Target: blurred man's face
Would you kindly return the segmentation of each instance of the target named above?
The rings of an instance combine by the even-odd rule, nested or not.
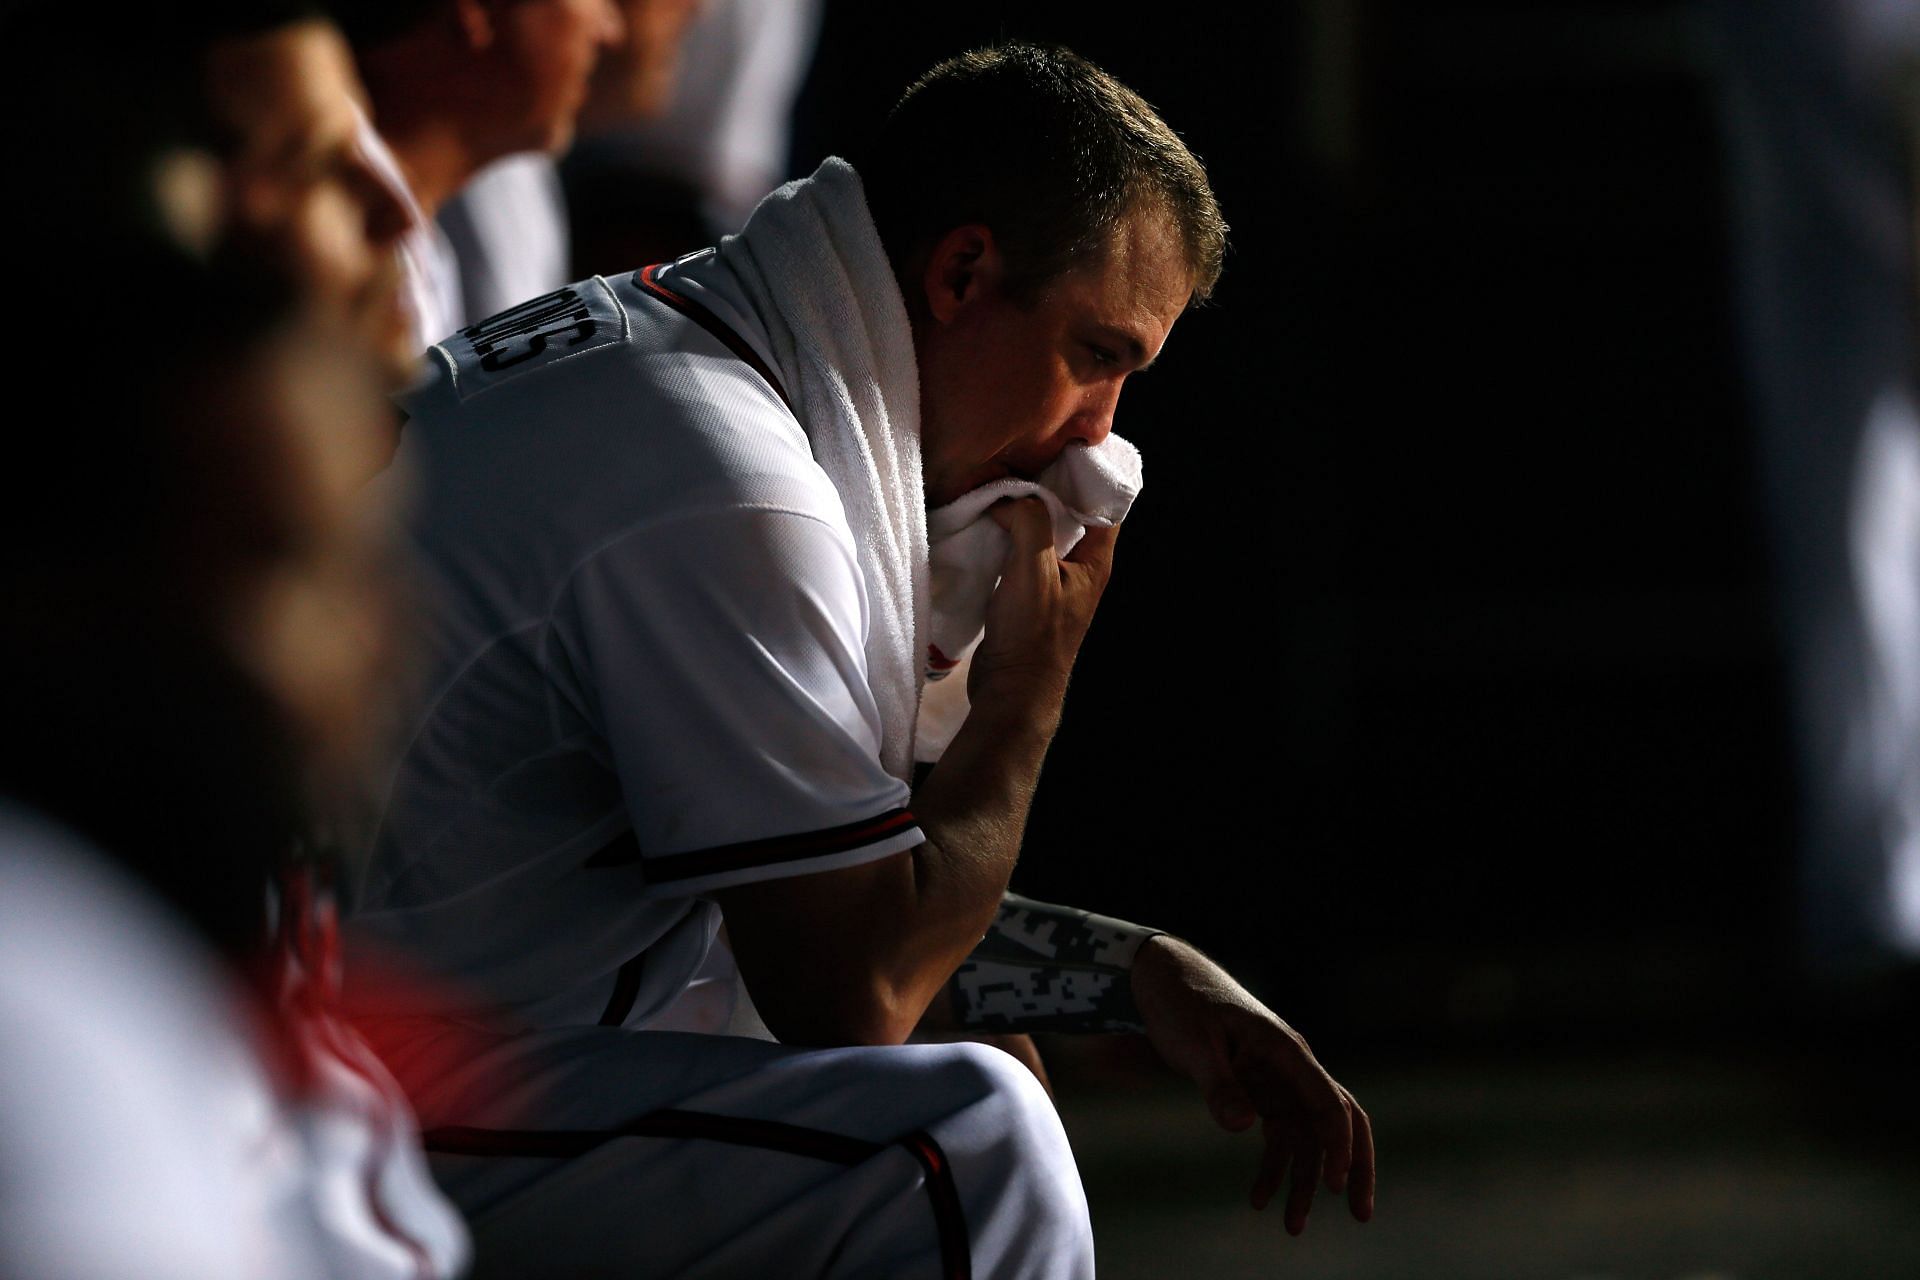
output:
[[[214,116],[235,140],[227,162],[229,235],[279,264],[323,311],[336,317],[375,355],[394,383],[408,379],[417,357],[402,302],[396,246],[409,221],[405,208],[367,163],[358,146],[358,81],[346,44],[329,24],[309,21],[216,45],[208,56],[208,100]]]
[[[502,139],[499,154],[532,149],[558,153],[570,145],[587,92],[589,79],[603,49],[620,40],[623,30],[621,15],[613,0],[517,0],[497,7],[498,38],[493,51],[501,66],[501,74],[493,78],[499,96],[494,101],[505,131],[518,135]]]
[[[703,0],[620,0],[626,36],[604,54],[594,75],[581,121],[588,130],[612,129],[661,115],[669,104],[677,81],[681,44]]]

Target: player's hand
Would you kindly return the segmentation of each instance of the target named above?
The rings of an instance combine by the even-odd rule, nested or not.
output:
[[[1224,970],[1189,945],[1164,935],[1149,940],[1134,961],[1133,991],[1150,1039],[1165,1060],[1197,1082],[1216,1121],[1231,1132],[1262,1125],[1264,1148],[1250,1198],[1254,1208],[1263,1210],[1292,1174],[1285,1205],[1285,1226],[1291,1235],[1301,1233],[1320,1181],[1336,1194],[1345,1193],[1354,1218],[1369,1221],[1374,1207],[1375,1161],[1371,1123],[1361,1105],[1320,1066],[1302,1037],[1236,983]]]
[[[988,604],[984,636],[972,656],[968,692],[975,701],[1000,691],[1063,697],[1067,678],[1110,575],[1118,528],[1090,528],[1066,558],[1056,556],[1051,518],[1044,503],[1035,497],[1001,501],[988,514],[1008,532],[1011,542],[1000,582]]]

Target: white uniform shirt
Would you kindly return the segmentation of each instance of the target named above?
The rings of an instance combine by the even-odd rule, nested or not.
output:
[[[715,333],[624,277],[586,281],[468,330],[430,352],[433,376],[409,396],[400,467],[413,486],[412,530],[430,603],[430,694],[398,766],[351,935],[357,944],[393,943],[432,965],[479,1008],[504,1006],[532,1025],[647,1024],[698,971],[718,924],[718,911],[698,896],[726,886],[858,864],[919,844],[906,785],[879,765],[880,720],[865,674],[866,592],[842,503],[778,391]],[[675,266],[661,278],[716,316],[743,351],[770,367],[764,332],[724,267],[708,255]]]

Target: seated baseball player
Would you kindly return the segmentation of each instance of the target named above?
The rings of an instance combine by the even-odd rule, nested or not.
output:
[[[429,353],[435,375],[408,398],[413,540],[430,606],[426,700],[406,739],[362,891],[349,984],[393,1070],[411,1089],[442,1184],[470,1216],[479,1275],[1091,1276],[1088,1211],[1061,1124],[1032,1074],[980,1044],[903,1044],[922,1021],[983,1030],[1144,1031],[1228,1129],[1264,1129],[1256,1207],[1286,1185],[1286,1225],[1297,1232],[1321,1181],[1371,1214],[1373,1145],[1366,1115],[1285,1024],[1191,946],[1148,928],[1006,896],[1030,799],[1117,545],[1113,492],[1128,496],[1129,452],[1109,437],[1119,392],[1219,274],[1225,228],[1201,166],[1144,101],[1072,53],[1011,44],[942,63],[909,91],[858,168],[836,159],[766,199],[740,235],[679,261],[557,290],[449,337]],[[437,981],[392,987],[370,959],[383,946],[429,963]],[[735,971],[774,1041],[730,1034]],[[941,567],[957,519],[976,562]]]

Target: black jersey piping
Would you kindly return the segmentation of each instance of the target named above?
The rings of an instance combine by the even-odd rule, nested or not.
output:
[[[851,851],[910,830],[917,825],[917,818],[906,808],[896,808],[864,820],[823,829],[667,855],[644,856],[645,875],[650,883],[670,882]],[[622,867],[642,858],[640,847],[629,832],[607,844],[584,863],[589,868]]]
[[[615,984],[608,1003],[599,1019],[598,1026],[621,1027],[632,1012],[639,993],[646,952],[642,951],[621,965],[616,975]]]

